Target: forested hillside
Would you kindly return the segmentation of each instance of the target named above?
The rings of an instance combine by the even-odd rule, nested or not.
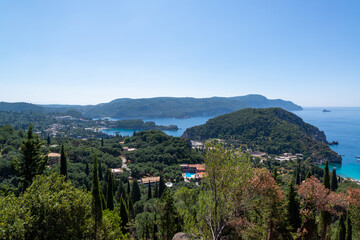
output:
[[[212,138],[221,138],[240,141],[242,143],[255,150],[265,151],[269,154],[296,153],[304,154],[305,158],[310,157],[312,161],[325,162],[326,159],[332,162],[341,162],[341,157],[331,150],[328,145],[325,134],[317,128],[311,125],[306,123],[300,118],[294,114],[279,108],[270,108],[268,109],[246,109],[231,113],[219,116],[209,120],[204,124],[200,126],[196,126],[188,129],[184,132],[183,137],[192,140],[204,140]]]

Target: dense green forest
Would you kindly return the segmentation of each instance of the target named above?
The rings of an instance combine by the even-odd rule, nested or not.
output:
[[[32,124],[26,131],[8,126],[0,126],[0,239],[138,239],[151,240],[160,239],[169,240],[176,236],[181,236],[187,239],[360,239],[360,189],[357,183],[337,176],[336,169],[329,169],[327,163],[324,170],[313,164],[309,160],[277,161],[271,158],[264,159],[252,157],[229,143],[220,145],[209,145],[201,149],[193,149],[188,141],[182,138],[168,136],[159,130],[136,132],[131,137],[111,136],[100,138],[77,139],[72,137],[42,137],[34,132]],[[181,163],[205,163],[206,177],[199,182],[193,180],[184,181],[180,167]],[[159,176],[159,181],[150,185],[139,182],[139,178]],[[58,160],[54,162],[49,152],[60,154]],[[119,174],[113,174],[110,169],[121,168],[123,172]],[[172,183],[172,187],[167,187],[164,183]]]
[[[11,111],[22,111],[31,110],[41,112],[65,112],[71,110],[75,110],[80,112],[86,117],[96,118],[99,117],[126,118],[183,118],[199,116],[215,116],[239,110],[245,108],[257,108],[280,107],[291,111],[296,110],[302,110],[301,107],[289,101],[278,99],[272,100],[260,95],[248,95],[228,98],[223,97],[201,98],[179,98],[163,97],[143,99],[131,99],[127,98],[114,100],[108,103],[104,103],[96,105],[78,106],[80,105],[44,105],[40,106],[26,103],[10,103],[0,102],[0,110]]]
[[[324,133],[317,128],[311,125],[306,123],[300,118],[294,114],[279,108],[270,108],[266,109],[246,109],[216,117],[207,121],[205,124],[187,129],[184,133],[182,137],[193,140],[204,140],[212,138],[220,138],[237,141],[248,146],[250,148],[256,150],[263,151],[269,154],[295,153],[299,153],[303,154],[305,158],[309,157],[311,161],[324,162],[327,160],[330,162],[341,162],[341,157],[331,150],[329,146]]]

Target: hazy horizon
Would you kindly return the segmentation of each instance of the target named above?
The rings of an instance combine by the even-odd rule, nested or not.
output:
[[[91,105],[108,102],[118,98],[146,98],[162,96],[199,98],[215,96],[227,97],[260,94],[270,99],[280,99],[287,100],[304,107],[324,106],[355,107],[360,105],[360,43],[360,14],[360,2],[355,0],[341,1],[328,0],[282,1],[278,0],[232,1],[162,1],[158,0],[150,1],[51,1],[37,0],[28,2],[8,1],[0,2],[0,80],[2,91],[0,101],[11,102],[28,102],[36,104],[54,104]]]

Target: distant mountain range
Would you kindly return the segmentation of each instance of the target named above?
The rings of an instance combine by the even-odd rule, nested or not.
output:
[[[263,151],[270,154],[294,153],[300,153],[304,154],[305,159],[309,157],[311,161],[324,163],[327,160],[332,163],[341,163],[341,157],[329,148],[325,134],[316,127],[304,122],[301,118],[294,114],[280,108],[255,109],[249,108],[216,117],[208,120],[205,124],[186,129],[182,137],[187,139],[201,141],[214,138],[220,138],[245,144],[254,150]]]
[[[247,96],[229,97],[193,98],[157,97],[153,98],[133,99],[127,98],[117,99],[107,103],[83,106],[77,105],[38,105],[27,103],[12,103],[0,102],[0,110],[7,111],[23,111],[30,110],[40,112],[65,112],[69,110],[75,110],[81,112],[84,117],[89,117],[94,118],[98,117],[127,118],[186,118],[200,116],[215,116],[235,111],[246,108],[262,108],[277,107],[292,111],[303,109],[292,102],[279,99],[268,99],[261,95],[245,95]]]

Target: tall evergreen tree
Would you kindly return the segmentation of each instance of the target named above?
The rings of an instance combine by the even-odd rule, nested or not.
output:
[[[123,231],[126,232],[126,226],[128,222],[128,212],[127,212],[125,200],[122,198],[120,201],[120,210],[121,224],[122,228],[123,226]]]
[[[164,192],[166,187],[165,184],[164,180],[162,175],[160,175],[159,186],[159,192],[158,190],[159,198],[160,198]]]
[[[300,171],[298,167],[296,170],[295,180],[295,184],[298,185],[300,185],[301,181],[300,176]]]
[[[176,224],[177,214],[175,208],[174,201],[169,191],[170,190],[168,190],[164,192],[162,197],[161,198],[159,210],[160,216],[161,229],[162,235],[162,239],[169,240],[171,240],[174,235],[176,232],[177,228]]]
[[[332,191],[336,191],[338,187],[338,183],[336,171],[336,168],[333,168],[331,178],[331,189]]]
[[[277,167],[274,167],[272,174],[273,177],[276,182],[278,182],[278,176]]]
[[[292,181],[289,186],[288,194],[287,196],[288,200],[287,204],[288,220],[289,223],[294,233],[295,232],[296,232],[298,228],[299,228],[301,224],[300,209],[300,204],[297,198],[297,194],[294,188],[293,183]]]
[[[120,200],[121,198],[126,199],[127,195],[126,197],[126,192],[124,188],[123,181],[122,183],[121,179],[118,185],[118,188],[116,194],[116,200],[120,202]]]
[[[107,209],[107,204],[106,199],[102,191],[100,190],[101,195],[102,209],[103,210]]]
[[[344,215],[341,215],[340,218],[338,228],[337,236],[337,240],[345,240],[346,234],[346,230],[344,220]]]
[[[149,182],[148,185],[149,183],[148,188],[148,200],[152,198],[151,185],[150,180]]]
[[[14,165],[19,174],[22,187],[21,187],[23,191],[32,183],[32,179],[37,175],[42,174],[45,168],[45,165],[47,161],[47,157],[42,156],[40,152],[41,146],[41,142],[39,137],[37,134],[33,134],[33,126],[34,125],[30,124],[27,134],[27,138],[23,140],[21,148],[21,158],[17,159]]]
[[[140,190],[137,179],[134,178],[133,180],[132,189],[132,199],[133,203],[135,203],[141,199],[141,195]]]
[[[308,171],[305,179],[307,179],[311,177],[312,176],[311,171]]]
[[[48,135],[47,140],[47,145],[49,146],[51,143],[50,135]]]
[[[352,225],[350,216],[350,212],[348,211],[347,215],[346,224],[346,238],[344,239],[348,240],[352,240]]]
[[[94,157],[93,168],[93,176],[92,195],[92,212],[95,222],[95,239],[97,239],[97,232],[98,228],[101,224],[102,220],[102,203],[101,196],[102,196],[99,183],[98,168],[97,170],[98,164],[97,157],[95,153]]]
[[[64,150],[64,146],[62,143],[61,149],[60,166],[60,173],[65,176],[65,179],[67,179],[67,160],[66,155]]]
[[[326,160],[325,166],[324,170],[323,183],[326,188],[330,190],[330,176],[328,164],[328,161]]]
[[[104,146],[104,140],[105,139],[101,138],[101,146]]]
[[[107,194],[107,207],[110,211],[114,210],[114,205],[113,188],[113,175],[109,170],[108,179],[108,183],[107,187],[108,185]]]
[[[156,240],[158,239],[157,237],[158,229],[157,224],[156,213],[154,214],[153,229],[152,240]]]
[[[158,183],[156,180],[155,185],[154,189],[155,187],[154,192],[154,196],[155,198],[159,198],[159,191],[158,187]]]
[[[135,219],[135,215],[133,203],[132,199],[129,197],[128,200],[128,218],[130,222],[132,220]]]
[[[128,180],[127,189],[127,195],[129,196],[131,192],[130,186],[130,182]]]
[[[89,166],[87,162],[86,164],[85,169],[85,173],[88,177],[89,175],[90,172],[89,171]]]
[[[101,164],[99,161],[98,166],[98,170],[99,180],[102,181],[103,180],[103,176]]]

